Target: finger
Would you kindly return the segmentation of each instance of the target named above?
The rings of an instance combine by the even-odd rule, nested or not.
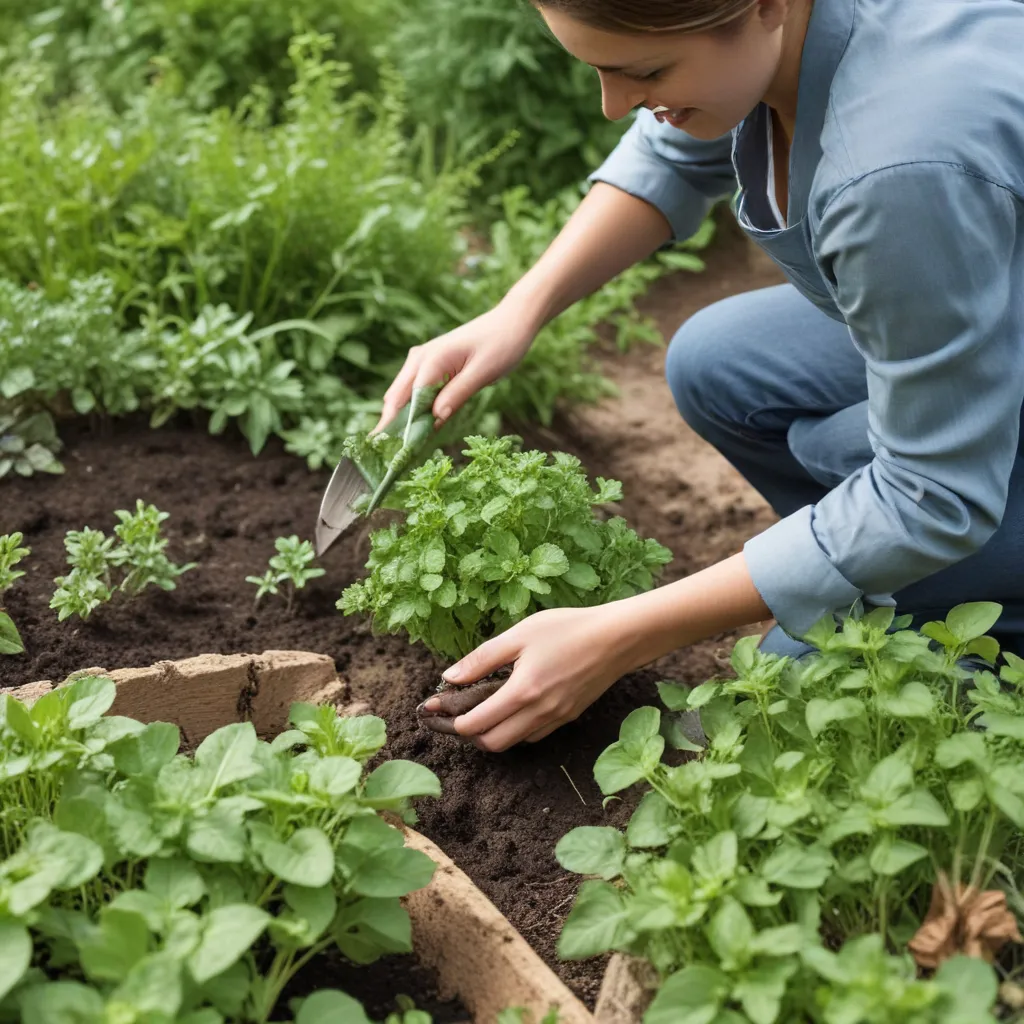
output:
[[[446,421],[471,398],[484,387],[494,381],[494,376],[476,369],[471,360],[458,372],[452,378],[442,389],[435,400],[434,411],[438,424]]]
[[[419,371],[421,357],[417,349],[411,349],[401,370],[385,393],[380,418],[371,433],[377,433],[389,424],[395,417],[400,409],[410,401],[413,384]]]
[[[526,738],[526,742],[533,744],[541,741],[563,726],[567,722],[561,721],[550,724],[533,733]]]
[[[502,752],[516,745],[547,726],[543,713],[533,706],[523,708],[494,727],[476,736],[474,742],[479,748],[492,752]],[[461,733],[461,720],[457,720],[456,727]]]
[[[499,669],[515,662],[522,652],[521,630],[517,627],[512,628],[485,642],[442,673],[442,679],[447,683],[461,686],[477,682],[491,675]]]
[[[506,680],[492,679],[465,686],[453,687],[431,697],[416,709],[421,718],[432,718],[440,716],[453,719],[470,711],[499,690]]]
[[[481,736],[533,704],[536,699],[534,689],[514,672],[512,676],[496,693],[473,709],[455,719],[455,730],[462,736]]]

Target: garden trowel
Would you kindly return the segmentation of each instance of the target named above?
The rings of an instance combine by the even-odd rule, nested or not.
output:
[[[355,448],[363,453],[343,457],[335,469],[322,501],[315,533],[316,554],[321,555],[359,519],[370,515],[382,502],[394,484],[414,461],[434,432],[433,403],[441,387],[437,385],[414,389],[409,402],[381,432]],[[401,437],[401,446],[386,458],[382,450],[387,441],[384,435],[392,439]]]

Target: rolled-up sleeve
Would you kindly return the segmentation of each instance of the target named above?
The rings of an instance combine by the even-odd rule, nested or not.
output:
[[[615,149],[589,180],[607,183],[651,204],[663,214],[670,223],[675,241],[686,240],[696,231],[714,203],[735,191],[737,185],[732,159],[732,134],[710,141],[699,140],[668,124],[660,124],[649,110],[642,109]]]
[[[1005,509],[1012,466],[1017,453],[1024,388],[1024,337],[1019,336],[1022,242],[1016,237],[1021,218],[1018,200],[1008,191],[949,163],[916,163],[878,170],[845,186],[822,210],[815,234],[815,254],[866,364],[869,402],[869,438],[875,457],[817,503],[791,515],[747,543],[744,554],[755,585],[784,630],[799,637],[824,615],[851,608],[858,600],[891,605],[893,593],[976,552],[997,529]]]

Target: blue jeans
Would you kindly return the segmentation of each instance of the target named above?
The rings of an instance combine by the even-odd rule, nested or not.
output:
[[[685,323],[670,344],[665,372],[679,411],[691,428],[720,452],[767,501],[781,518],[813,503],[874,457],[869,441],[866,367],[844,324],[830,319],[788,284],[738,295],[704,308]],[[916,627],[931,619],[943,619],[952,607],[968,601],[997,601],[1005,612],[993,632],[1005,646],[1024,657],[1024,452],[1019,453],[1011,478],[1009,498],[1001,526],[979,552],[894,594],[899,613],[913,613]],[[808,649],[777,628],[766,640],[763,649],[795,655]]]

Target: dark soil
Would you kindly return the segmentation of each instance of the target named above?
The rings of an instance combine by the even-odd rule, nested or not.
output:
[[[286,1013],[290,999],[308,995],[323,989],[338,989],[361,1002],[371,1020],[385,1020],[389,1014],[400,1010],[399,997],[407,997],[416,1008],[432,1014],[434,1024],[467,1024],[471,1016],[458,1000],[443,1000],[438,993],[436,976],[410,956],[392,956],[367,966],[353,965],[331,951],[315,958],[296,975],[282,995],[277,1012],[281,1019],[293,1019]]]
[[[559,964],[553,950],[578,882],[559,868],[552,853],[559,838],[578,824],[621,824],[630,812],[629,798],[605,809],[591,773],[594,763],[631,709],[656,700],[655,682],[663,677],[696,684],[718,670],[727,636],[678,652],[621,682],[578,720],[541,743],[496,756],[425,729],[414,710],[436,686],[442,666],[400,637],[374,637],[365,622],[344,618],[334,608],[339,591],[360,576],[369,549],[366,529],[336,544],[322,561],[328,573],[301,593],[292,616],[272,597],[255,610],[248,575],[262,575],[278,535],[312,536],[327,474],[313,474],[275,443],[256,459],[239,437],[212,438],[195,425],[181,422],[152,433],[143,421],[124,421],[95,430],[83,422],[64,427],[66,476],[0,482],[0,533],[22,531],[33,553],[23,566],[28,573],[7,596],[7,609],[21,630],[28,653],[0,659],[0,689],[40,679],[60,680],[75,669],[132,667],[209,652],[232,653],[284,649],[316,651],[332,656],[354,699],[364,699],[389,723],[388,755],[418,759],[440,775],[445,796],[420,806],[420,828],[462,867],[583,1000],[594,1005],[603,964]],[[621,510],[644,535],[655,536],[678,553],[665,578],[676,579],[738,550],[744,539],[771,521],[769,511],[728,465],[680,422],[661,376],[662,351],[648,347],[624,357],[610,352],[606,367],[622,388],[622,398],[564,419],[551,431],[526,432],[529,444],[577,453],[590,473],[624,480],[626,496]],[[147,591],[131,607],[116,603],[99,609],[87,623],[59,623],[48,605],[55,577],[65,572],[63,534],[86,525],[111,531],[115,509],[132,508],[138,497],[172,514],[165,527],[173,560],[199,562],[173,592]],[[709,300],[778,280],[776,270],[757,260],[732,228],[712,253],[706,275],[675,277],[654,291],[649,305],[667,333]]]

